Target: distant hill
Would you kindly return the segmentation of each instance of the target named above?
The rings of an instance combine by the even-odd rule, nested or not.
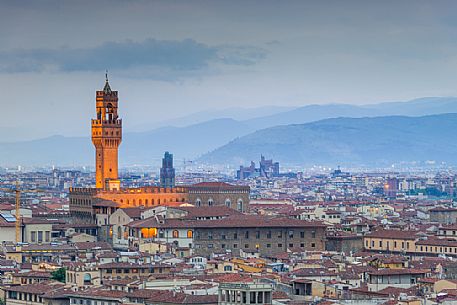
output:
[[[161,158],[166,150],[174,153],[177,163],[184,158],[195,158],[206,152],[214,149],[241,135],[255,131],[243,123],[230,119],[218,119],[182,128],[174,127],[161,128],[148,132],[124,133],[119,155],[121,165],[143,164],[159,164]],[[0,143],[0,166],[27,165],[57,165],[62,166],[89,165],[94,163],[94,149],[89,137],[72,137],[55,136],[37,140],[9,143]]]
[[[274,106],[263,106],[265,107],[246,108],[238,107],[234,107],[218,110],[201,111],[177,118],[163,121],[151,122],[144,124],[130,124],[131,131],[145,131],[167,126],[180,127],[189,126],[215,120],[222,118],[228,118],[239,121],[245,121],[257,118],[268,116],[275,114],[287,112],[297,108],[298,107]]]
[[[269,115],[257,117],[253,114],[244,113],[236,116],[241,120],[236,120],[232,118],[221,118],[181,127],[163,127],[143,132],[136,132],[124,133],[123,142],[120,148],[120,165],[145,164],[159,164],[163,152],[167,150],[174,153],[176,161],[184,159],[195,159],[203,155],[213,162],[227,161],[210,152],[232,141],[236,143],[246,138],[241,138],[257,130],[261,133],[267,128],[284,125],[309,123],[324,119],[343,117],[373,117],[397,115],[417,116],[457,112],[457,98],[424,98],[405,102],[383,103],[379,104],[359,106],[341,104],[325,105],[310,105],[293,109],[278,107],[269,107],[246,110]],[[93,147],[89,137],[73,137],[53,136],[47,138],[29,141],[2,143],[0,136],[0,166],[29,165],[57,165],[61,166],[84,165],[94,164]],[[327,140],[331,143],[335,142],[330,134],[321,133],[318,138],[309,138],[307,148],[320,145]],[[237,164],[248,161],[252,158],[252,154],[237,149],[237,154],[228,156],[231,161]],[[347,148],[342,144],[334,144],[333,149],[343,156]],[[261,152],[267,155],[275,154],[274,145],[268,145]],[[293,160],[314,160],[311,155],[297,159],[289,158],[282,160],[278,157],[278,161]],[[318,153],[315,160],[326,160],[325,154]],[[344,157],[337,158],[332,154],[328,154],[328,160],[338,160]],[[226,112],[233,117],[238,108]],[[192,120],[202,119],[202,115],[193,115]],[[336,124],[332,127],[336,130],[343,127]],[[258,159],[257,149],[256,154],[254,160]],[[336,138],[344,143],[343,138]],[[271,115],[275,110],[280,112]],[[366,159],[359,157],[360,162]],[[299,150],[298,154],[304,153]],[[217,114],[213,113],[207,117]],[[358,160],[354,157],[353,161]]]
[[[251,160],[257,160],[261,153],[278,161],[289,164],[302,165],[320,164],[365,165],[387,164],[393,162],[408,161],[421,161],[434,160],[457,164],[457,143],[455,139],[455,132],[457,128],[457,114],[437,115],[418,117],[393,116],[370,118],[342,118],[328,119],[311,123],[280,126],[264,129],[236,139],[225,145],[201,157],[205,162],[225,164],[247,164]]]
[[[164,152],[168,150],[173,153],[177,161],[184,158],[191,159],[200,156],[204,153],[214,149],[225,144],[231,140],[239,136],[245,135],[256,130],[243,123],[230,119],[217,119],[185,127],[170,127],[162,128],[147,132],[135,133],[130,133],[125,135],[120,151],[123,164],[150,164],[162,157]]]
[[[311,122],[329,118],[348,117],[354,118],[365,117],[372,117],[398,115],[411,116],[419,116],[450,113],[457,113],[457,97],[427,97],[404,102],[390,102],[368,105],[333,104],[317,105],[308,105],[283,112],[247,120],[243,122],[256,130],[280,125],[299,124]]]

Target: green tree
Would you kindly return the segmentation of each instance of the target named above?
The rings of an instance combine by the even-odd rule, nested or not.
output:
[[[51,277],[52,279],[60,282],[65,283],[66,275],[66,269],[64,268],[59,268],[51,273]]]

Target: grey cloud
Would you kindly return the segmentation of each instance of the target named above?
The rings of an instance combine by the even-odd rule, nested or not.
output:
[[[153,68],[159,73],[141,73],[146,78],[158,78],[160,73],[167,80],[188,76],[193,73],[199,73],[208,69],[212,63],[221,63],[225,65],[252,65],[264,58],[266,54],[265,50],[250,46],[211,46],[189,39],[179,41],[148,39],[142,42],[125,41],[121,42],[106,42],[97,47],[82,49],[63,48],[55,49],[40,49],[5,51],[0,52],[0,73],[39,72],[53,70],[68,72],[89,71],[99,71],[107,68],[118,71],[144,71],[148,68]]]
[[[265,56],[265,50],[254,47],[246,46],[232,46],[226,45],[221,47],[220,48],[218,54],[219,58],[223,63],[233,65],[252,65],[263,59]]]

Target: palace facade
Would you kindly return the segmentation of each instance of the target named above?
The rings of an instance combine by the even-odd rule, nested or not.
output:
[[[152,186],[137,188],[122,188],[118,176],[118,149],[122,139],[122,122],[118,113],[118,92],[112,90],[107,76],[103,90],[96,92],[96,118],[92,120],[92,141],[95,147],[96,182],[94,188],[70,188],[70,212],[74,218],[99,224],[109,217],[116,209],[120,208],[144,206],[144,207],[193,205],[198,206],[219,206],[223,205],[244,212],[249,203],[250,188],[246,186],[238,186],[216,182],[206,182],[193,185],[165,187],[161,186]],[[106,215],[104,219],[97,219],[95,215]]]

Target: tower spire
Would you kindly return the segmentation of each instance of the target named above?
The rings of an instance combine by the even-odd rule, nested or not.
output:
[[[105,94],[111,94],[111,90],[108,79],[108,70],[106,70],[105,75],[106,80],[105,81],[105,85],[103,90]]]

